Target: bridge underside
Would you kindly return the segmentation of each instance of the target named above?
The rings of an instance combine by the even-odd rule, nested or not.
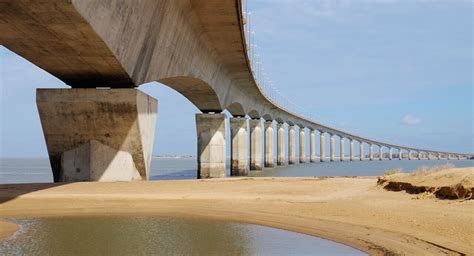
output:
[[[234,174],[239,175],[247,173],[246,165],[250,162],[250,169],[261,169],[262,161],[266,167],[273,166],[274,155],[273,148],[275,130],[278,132],[278,164],[283,166],[285,157],[283,143],[285,123],[294,134],[294,126],[300,126],[300,138],[305,136],[305,127],[313,132],[317,130],[331,135],[330,159],[334,160],[334,135],[360,141],[372,145],[377,143],[326,127],[281,108],[270,101],[257,86],[251,70],[244,37],[241,4],[241,0],[143,0],[137,1],[115,0],[56,0],[42,1],[20,0],[1,0],[0,5],[0,43],[6,47],[60,79],[73,88],[91,88],[87,89],[42,90],[37,93],[38,106],[53,169],[55,181],[147,179],[151,158],[151,149],[154,123],[156,119],[156,101],[133,88],[145,83],[157,80],[182,94],[204,113],[196,117],[198,138],[198,163],[203,177],[221,177],[225,170],[225,146],[226,130],[222,126],[222,111],[227,110],[236,118],[250,116],[251,120],[250,161],[245,161],[246,152],[247,130],[242,119],[233,120],[232,141],[233,158]],[[112,176],[108,170],[119,165],[126,166],[128,171]],[[312,133],[310,162],[314,162],[315,134]],[[293,149],[290,153],[290,163],[294,163],[294,135],[287,146]],[[300,142],[300,163],[305,162],[305,145]],[[98,87],[129,88],[117,90],[93,89]],[[278,130],[274,129],[274,120],[279,123]],[[265,125],[259,124],[261,118],[265,120]],[[373,156],[371,145],[371,161]]]

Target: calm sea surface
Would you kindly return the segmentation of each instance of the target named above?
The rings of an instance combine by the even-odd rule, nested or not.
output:
[[[411,172],[425,166],[435,166],[450,163],[457,167],[470,167],[474,166],[474,160],[387,160],[381,161],[377,160],[371,161],[344,161],[308,163],[282,167],[278,167],[261,171],[251,171],[249,176],[279,176],[283,177],[300,176],[376,176],[381,175],[388,170],[398,168],[405,172]],[[4,158],[0,160],[0,184],[13,183],[52,182],[53,178],[50,166],[48,159],[32,159],[10,158]],[[171,158],[153,158],[150,174],[150,179],[157,180],[196,179],[197,175],[197,164],[196,159],[188,158],[181,159]]]
[[[68,217],[59,218],[13,219],[23,227],[10,240],[0,241],[0,255],[148,255],[152,254],[167,255],[365,255],[352,248],[323,239],[296,233],[255,225],[206,220],[156,217]],[[458,167],[474,166],[474,161],[442,160],[402,160],[382,161],[329,162],[279,167],[256,172],[251,172],[251,176],[370,176],[382,175],[386,170],[399,168],[406,172],[410,172],[424,166],[432,166],[450,163]],[[0,183],[17,183],[52,182],[51,168],[47,159],[0,159]],[[152,160],[151,180],[196,179],[196,159],[172,159],[158,158]]]

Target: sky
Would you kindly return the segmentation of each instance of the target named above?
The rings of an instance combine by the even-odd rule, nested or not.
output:
[[[248,0],[258,52],[261,57],[265,71],[281,93],[301,107],[319,122],[360,135],[391,143],[436,150],[462,152],[474,152],[473,111],[473,57],[473,1],[457,0]],[[0,157],[47,157],[47,152],[35,102],[35,88],[68,88],[64,83],[0,45]],[[194,114],[200,112],[186,98],[162,84],[148,83],[138,88],[159,100],[158,117],[154,148],[154,154],[196,154],[196,132]]]

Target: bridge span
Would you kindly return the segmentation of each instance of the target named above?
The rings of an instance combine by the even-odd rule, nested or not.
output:
[[[326,161],[325,142],[328,134],[330,140],[329,161],[335,161],[335,136],[340,138],[340,160],[345,161],[345,142],[350,144],[349,161],[356,161],[354,143],[359,145],[359,160],[365,160],[364,146],[370,147],[369,160],[375,160],[374,146],[379,147],[378,159],[393,159],[393,150],[397,151],[398,159],[469,158],[468,154],[430,150],[387,143],[366,138],[325,125],[293,112],[280,105],[262,90],[251,61],[244,15],[241,0],[142,0],[136,1],[114,0],[55,0],[45,1],[5,0],[0,2],[0,43],[61,80],[71,87],[67,89],[37,89],[37,103],[55,181],[109,180],[146,180],[149,174],[158,104],[154,98],[136,89],[142,84],[153,81],[162,83],[177,91],[193,103],[202,113],[195,114],[198,143],[198,178],[222,177],[226,175],[226,140],[230,136],[231,147],[231,174],[237,176],[247,175],[249,170],[269,168],[279,165],[296,164],[296,126],[299,126],[299,163],[306,163],[306,136],[309,131],[310,162],[316,162],[316,137],[320,138],[320,161]],[[230,112],[230,134],[226,134],[227,117],[223,110]]]

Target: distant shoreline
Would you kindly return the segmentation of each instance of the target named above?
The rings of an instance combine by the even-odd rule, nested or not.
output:
[[[378,187],[376,177],[322,177],[318,178],[307,177],[303,178],[231,178],[207,180],[151,181],[135,182],[118,182],[108,183],[90,182],[63,184],[32,184],[0,185],[0,218],[67,216],[127,215],[171,216],[214,219],[235,222],[241,222],[273,227],[320,237],[338,242],[372,254],[400,253],[412,255],[454,253],[471,253],[473,246],[473,232],[457,232],[467,228],[465,224],[472,221],[473,200],[461,201],[454,203],[432,198],[414,200],[416,196],[401,192],[390,192]],[[474,171],[472,167],[457,170]]]

